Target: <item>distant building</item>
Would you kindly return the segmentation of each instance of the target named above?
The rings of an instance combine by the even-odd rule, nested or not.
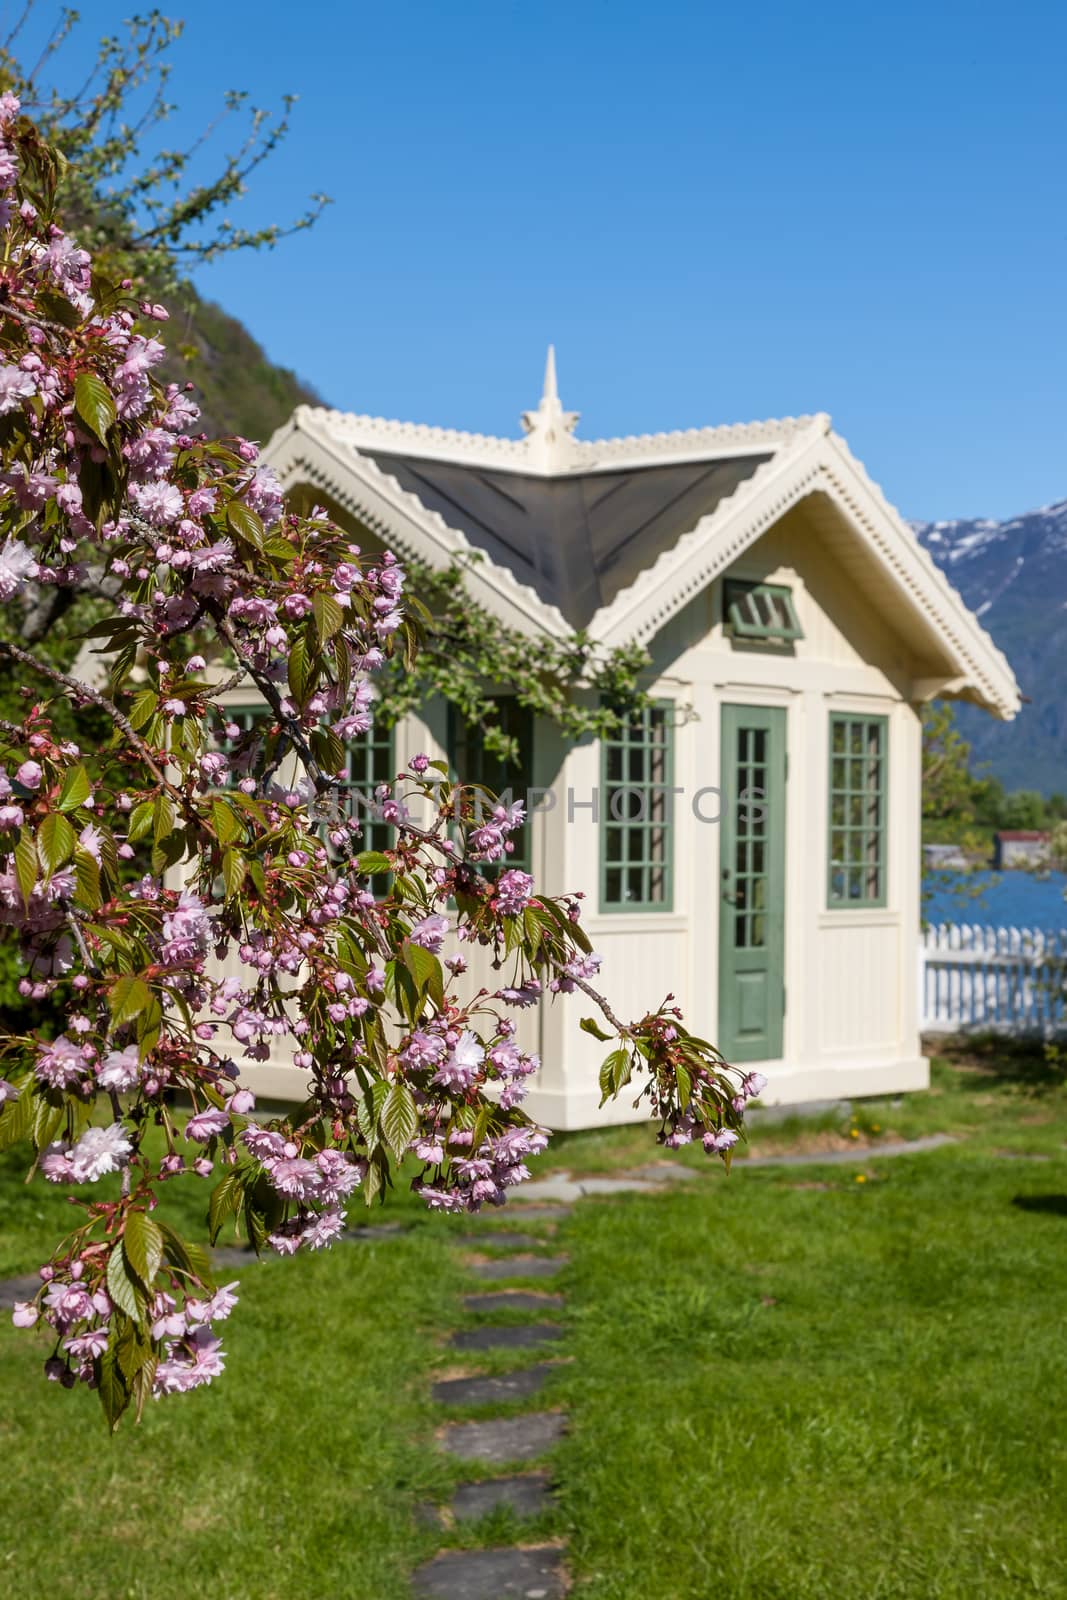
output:
[[[928,843],[923,846],[924,865],[929,869],[962,871],[969,868],[971,864],[966,854],[958,844],[950,843]]]
[[[1037,830],[1014,830],[995,833],[994,867],[998,870],[1022,869],[1048,863],[1050,851],[1050,832]]]

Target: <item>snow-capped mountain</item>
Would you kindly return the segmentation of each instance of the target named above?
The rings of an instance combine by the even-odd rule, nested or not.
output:
[[[1065,500],[1004,522],[972,520],[912,524],[919,538],[987,628],[1013,666],[1026,702],[1013,724],[1003,724],[969,706],[959,708],[960,729],[972,743],[976,762],[986,762],[1007,788],[1032,788],[1067,794],[1067,504]]]

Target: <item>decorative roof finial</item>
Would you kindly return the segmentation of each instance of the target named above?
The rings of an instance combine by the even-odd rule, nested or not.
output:
[[[544,468],[565,464],[567,436],[573,432],[579,419],[579,413],[564,411],[559,400],[554,347],[550,343],[547,354],[542,397],[537,408],[522,414],[521,423],[532,453]]]

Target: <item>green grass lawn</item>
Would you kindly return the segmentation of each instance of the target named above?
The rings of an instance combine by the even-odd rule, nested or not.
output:
[[[710,1596],[772,1600],[1067,1596],[1067,1446],[1067,1094],[1036,1062],[997,1051],[963,1054],[937,1068],[933,1092],[838,1119],[757,1129],[752,1148],[846,1147],[856,1158],[842,1166],[721,1171],[663,1194],[582,1202],[562,1228],[570,1335],[547,1403],[568,1406],[572,1431],[553,1459],[561,1507],[528,1536],[565,1538],[582,1600],[687,1600]],[[243,1302],[227,1327],[230,1370],[208,1390],[151,1405],[142,1425],[108,1439],[93,1396],[43,1384],[33,1338],[0,1330],[0,1438],[4,1451],[0,1558],[22,1600],[223,1596],[227,1600],[392,1600],[407,1595],[406,1574],[442,1542],[489,1543],[518,1533],[505,1518],[449,1536],[421,1527],[413,1508],[473,1473],[424,1449],[445,1413],[428,1399],[432,1375],[460,1368],[437,1336],[460,1323],[461,1253],[443,1247],[451,1225],[431,1218],[403,1236],[242,1270]],[[8,1168],[1,1256],[9,1272],[34,1266],[49,1239],[56,1196],[39,1185],[13,1198]],[[549,1163],[573,1171],[605,1170],[655,1158],[648,1133],[626,1129],[559,1140]],[[950,1131],[960,1142],[929,1154],[877,1161],[881,1139]],[[479,1367],[525,1365],[522,1356],[497,1353]]]

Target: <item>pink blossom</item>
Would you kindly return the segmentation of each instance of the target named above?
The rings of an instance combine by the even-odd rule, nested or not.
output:
[[[15,1301],[12,1316],[12,1322],[16,1327],[25,1328],[33,1326],[39,1320],[39,1310],[33,1302]]]
[[[432,1081],[444,1087],[468,1088],[476,1080],[484,1058],[484,1050],[480,1042],[472,1032],[466,1030],[453,1048],[447,1060],[436,1072]]]
[[[8,538],[0,551],[0,601],[7,602],[21,589],[27,580],[36,577],[40,570],[37,562],[26,545],[12,538]]]
[[[27,760],[20,765],[16,773],[16,778],[19,783],[28,789],[35,790],[39,787],[43,777],[43,770],[40,764],[33,760]]]
[[[515,868],[502,873],[495,887],[494,900],[499,914],[509,916],[520,916],[529,902],[533,891],[534,883],[532,876]]]
[[[189,889],[181,893],[176,910],[163,916],[161,955],[168,964],[192,961],[206,954],[210,943],[211,919],[201,900]]]
[[[414,924],[409,933],[409,941],[434,953],[438,952],[448,931],[448,919],[442,914],[431,914]]]
[[[145,484],[131,484],[129,492],[131,498],[147,521],[157,527],[166,526],[178,520],[184,512],[184,499],[180,490],[175,485],[162,481]]]
[[[36,392],[36,385],[33,377],[16,366],[0,365],[0,415],[4,415],[21,408],[23,401],[32,397]]]
[[[229,1124],[229,1117],[226,1111],[213,1107],[208,1107],[189,1118],[185,1126],[185,1138],[207,1143],[206,1142],[223,1131]]]
[[[87,1064],[80,1049],[62,1034],[56,1040],[41,1049],[36,1060],[34,1070],[38,1079],[53,1088],[64,1090],[81,1081],[87,1070]]]
[[[86,1130],[70,1152],[69,1159],[72,1178],[77,1182],[92,1182],[109,1173],[119,1170],[127,1161],[133,1147],[121,1124],[115,1123],[108,1127],[91,1126]]]

